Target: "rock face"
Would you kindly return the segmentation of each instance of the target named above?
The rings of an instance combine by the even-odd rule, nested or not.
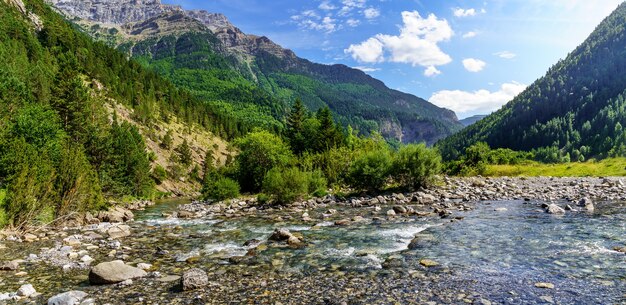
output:
[[[183,277],[181,279],[181,285],[183,290],[186,291],[198,289],[202,288],[208,285],[208,275],[202,269],[194,268],[184,273]]]
[[[148,274],[145,271],[131,266],[126,265],[123,261],[113,261],[99,264],[91,269],[89,276],[90,283],[95,285],[112,284],[122,282],[130,279],[134,279],[144,277]]]
[[[54,296],[48,300],[48,305],[77,305],[81,303],[81,301],[87,297],[87,293],[80,291],[70,291]]]

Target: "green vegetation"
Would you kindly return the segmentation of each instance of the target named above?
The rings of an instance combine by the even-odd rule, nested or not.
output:
[[[269,195],[278,203],[290,203],[294,201],[302,199],[306,196],[319,192],[324,192],[327,182],[319,173],[304,172],[297,168],[294,167],[285,169],[274,168],[265,175],[262,188],[264,193]]]
[[[600,161],[591,160],[586,162],[576,162],[561,164],[545,164],[532,161],[514,165],[488,165],[483,175],[496,177],[501,176],[519,176],[532,177],[541,176],[564,177],[581,177],[626,176],[626,158],[611,158]]]
[[[395,157],[392,168],[392,176],[402,187],[410,189],[416,189],[427,186],[433,182],[432,180],[434,176],[440,173],[441,169],[441,156],[436,150],[427,148],[424,144],[412,144],[400,148]]]
[[[234,198],[240,196],[240,187],[236,180],[224,177],[220,177],[216,180],[212,180],[204,185],[203,196],[207,199],[213,199],[219,201]]]
[[[626,156],[626,84],[626,75],[621,68],[626,66],[626,35],[624,35],[624,20],[626,20],[626,3],[622,5],[601,23],[586,41],[564,59],[551,68],[544,77],[538,80],[500,110],[453,136],[438,143],[445,160],[456,160],[463,154],[463,149],[481,141],[495,148],[508,148],[520,151],[534,151],[535,158],[543,162],[558,162],[581,161],[598,158]]]
[[[176,116],[189,125],[196,123],[212,130],[221,129],[214,122],[215,116],[201,103],[189,94],[132,61],[128,61],[124,55],[82,34],[40,0],[29,0],[24,2],[28,10],[39,16],[44,23],[44,29],[38,33],[34,30],[30,20],[10,4],[0,1],[0,75],[0,185],[2,189],[2,201],[0,205],[0,226],[9,225],[20,228],[43,222],[74,212],[99,210],[106,207],[105,197],[153,197],[155,180],[163,181],[166,175],[161,167],[152,171],[150,162],[155,156],[148,153],[144,140],[136,126],[110,115],[105,106],[111,98],[134,110],[133,116],[137,121],[148,125],[156,116],[163,117]]]

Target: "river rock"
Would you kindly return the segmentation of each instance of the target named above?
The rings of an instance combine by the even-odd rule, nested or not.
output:
[[[544,282],[540,282],[535,284],[535,287],[539,288],[548,289],[554,289],[555,287],[555,285],[551,283]]]
[[[340,219],[342,220],[337,220],[334,224],[337,226],[346,226],[350,225],[351,222],[350,219]]]
[[[123,261],[118,260],[109,262],[101,263],[92,268],[89,274],[89,280],[91,284],[98,285],[119,283],[129,279],[134,279],[144,277],[148,274],[141,269],[126,265]]]
[[[27,298],[37,293],[33,286],[30,284],[25,284],[20,287],[17,292],[17,295],[21,297]]]
[[[389,269],[402,268],[406,266],[406,263],[403,257],[397,256],[393,256],[388,258],[382,263],[382,267],[385,269]]]
[[[189,219],[194,217],[195,215],[194,213],[187,211],[182,210],[177,212],[177,218],[184,219]]]
[[[131,235],[130,227],[127,225],[115,225],[108,229],[107,232],[109,238],[113,239],[117,239],[129,236]]]
[[[390,211],[389,209],[386,213],[387,216],[395,216],[396,214],[396,213],[392,208]]]
[[[430,268],[430,267],[434,267],[439,265],[440,264],[430,259],[422,259],[419,261],[422,266]]]
[[[407,211],[406,207],[402,206],[394,206],[393,209],[396,214],[403,214],[407,213]]]
[[[545,208],[547,213],[552,214],[565,214],[565,210],[557,205],[555,204],[550,204]]]
[[[280,228],[282,229],[278,229],[274,230],[274,234],[273,232],[269,239],[269,240],[273,241],[282,242],[286,241],[290,246],[301,246],[302,244],[302,239],[299,238],[294,235],[288,230],[284,228]]]
[[[208,276],[205,271],[195,268],[184,273],[181,279],[181,286],[183,291],[187,291],[202,288],[208,285]]]
[[[119,223],[129,221],[133,219],[134,217],[133,213],[129,210],[121,207],[116,207],[107,211],[103,211],[99,212],[97,216],[98,220],[104,222]]]
[[[39,239],[38,238],[36,235],[28,233],[27,233],[23,235],[23,238],[25,242],[33,242]]]
[[[80,291],[70,291],[54,296],[48,300],[48,305],[77,305],[81,303],[81,301],[87,297],[87,293]]]

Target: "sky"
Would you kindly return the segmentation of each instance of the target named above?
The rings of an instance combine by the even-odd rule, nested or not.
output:
[[[410,93],[425,99],[432,103],[455,111],[460,119],[479,114],[488,114],[498,109],[538,78],[544,75],[548,69],[573,51],[623,0],[490,0],[479,1],[461,0],[213,0],[163,0],[164,3],[181,5],[186,9],[201,9],[226,15],[232,23],[246,33],[266,36],[282,46],[293,50],[299,56],[322,64],[342,64],[359,69],[384,82],[391,88]]]

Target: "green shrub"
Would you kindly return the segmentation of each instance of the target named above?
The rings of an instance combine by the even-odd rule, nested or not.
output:
[[[156,183],[160,185],[161,183],[167,179],[168,175],[166,169],[162,166],[158,164],[157,164],[153,170],[152,171],[152,176]]]
[[[283,169],[275,168],[268,172],[263,181],[263,192],[271,196],[276,202],[281,204],[290,203],[299,200],[312,193],[320,190],[323,191],[326,186],[326,182],[319,172],[316,173],[304,172],[296,168]]]
[[[378,191],[384,188],[388,179],[392,163],[392,158],[389,151],[386,149],[376,149],[365,153],[360,156],[350,165],[349,172],[349,182],[351,186],[359,190]]]
[[[324,175],[321,171],[314,171],[309,174],[309,190],[308,188],[309,193],[316,197],[321,197],[326,195],[327,191],[326,189],[328,185],[327,181]]]
[[[277,136],[266,131],[257,131],[251,133],[235,142],[240,151],[236,158],[237,163],[239,163],[239,169],[238,176],[240,184],[245,191],[257,192],[261,189],[264,178],[271,169],[276,167],[281,168],[285,167],[293,162],[293,156],[287,145]]]
[[[258,203],[263,204],[268,204],[271,199],[271,197],[263,193],[261,193],[257,195],[257,199]]]
[[[393,176],[403,187],[415,189],[426,186],[431,183],[434,176],[440,173],[441,169],[441,156],[437,150],[427,148],[425,144],[413,144],[402,146],[397,153],[393,162]]]
[[[238,183],[234,180],[229,178],[222,177],[214,181],[208,182],[203,189],[203,195],[205,199],[213,199],[218,201],[222,201],[227,199],[236,198],[240,196],[240,187]]]

